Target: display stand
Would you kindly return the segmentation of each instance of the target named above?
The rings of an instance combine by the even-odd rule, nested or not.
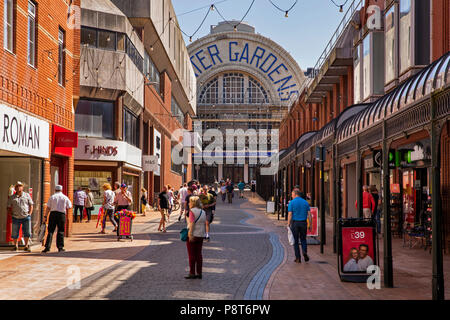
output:
[[[377,265],[378,257],[378,252],[376,226],[376,221],[372,219],[364,219],[360,218],[354,219],[338,219],[338,252],[337,259],[338,273],[340,277],[341,281],[363,283],[372,275],[366,271],[368,266],[373,265]],[[363,258],[364,251],[366,253]]]

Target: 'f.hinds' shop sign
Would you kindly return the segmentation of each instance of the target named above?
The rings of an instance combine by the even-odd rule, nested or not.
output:
[[[138,167],[142,167],[142,154],[141,150],[123,141],[93,138],[78,138],[78,147],[74,149],[75,160],[113,161],[124,162]]]
[[[97,146],[85,145],[84,148],[86,154],[88,154],[95,155],[95,154],[99,155],[112,156],[112,157],[117,156],[118,152],[118,147],[116,146]]]
[[[12,152],[43,158],[49,158],[49,126],[48,122],[41,120],[37,118],[16,110],[0,103],[0,119],[1,123],[0,132],[0,149]]]

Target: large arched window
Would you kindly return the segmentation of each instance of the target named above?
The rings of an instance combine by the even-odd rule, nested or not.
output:
[[[216,76],[213,78],[200,88],[198,103],[202,105],[241,104],[260,105],[269,103],[269,97],[268,93],[258,80],[249,75],[238,72],[228,72]]]
[[[264,88],[263,88],[259,82],[251,77],[249,77],[248,80],[248,98],[249,104],[259,104],[268,103],[268,97],[267,93]]]
[[[210,81],[203,87],[199,97],[199,103],[202,104],[218,104],[219,96],[218,92],[219,88],[218,78],[216,77]]]
[[[234,103],[244,103],[244,96],[245,98],[244,89],[244,81],[245,83],[244,75],[239,73],[225,73],[223,76],[223,103],[227,104]]]

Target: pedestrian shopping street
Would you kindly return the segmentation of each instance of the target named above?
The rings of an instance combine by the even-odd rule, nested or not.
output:
[[[320,254],[320,246],[309,245],[308,251],[311,261],[299,264],[292,262],[295,258],[293,250],[288,244],[284,219],[277,221],[277,215],[266,214],[265,203],[261,198],[239,200],[236,194],[232,205],[218,201],[216,213],[211,228],[211,242],[204,242],[203,257],[203,279],[183,279],[188,272],[186,244],[179,239],[179,232],[184,226],[184,222],[178,222],[178,212],[172,213],[167,233],[158,232],[159,212],[154,212],[150,215],[137,217],[133,225],[134,241],[118,241],[108,222],[107,234],[99,234],[100,229],[96,229],[96,222],[74,224],[74,235],[66,240],[66,252],[59,253],[54,249],[46,254],[40,254],[41,246],[33,246],[31,253],[13,253],[9,251],[0,253],[0,299],[206,299],[268,299],[283,300],[350,299],[431,299],[431,264],[429,252],[419,248],[403,248],[401,239],[394,239],[394,289],[369,290],[365,284],[340,282],[336,266],[336,256],[332,251],[332,225],[330,220],[327,227],[328,240],[324,254]],[[78,266],[81,280],[80,286],[69,289],[68,279],[77,275]],[[450,258],[445,255],[444,266],[450,266]],[[448,281],[450,268],[445,268]]]

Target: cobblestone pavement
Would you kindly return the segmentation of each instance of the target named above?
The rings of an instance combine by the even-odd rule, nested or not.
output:
[[[184,226],[184,222],[177,222],[168,228],[167,233],[149,232],[149,245],[132,257],[83,279],[79,290],[64,289],[49,295],[46,299],[227,299],[262,298],[263,291],[273,270],[282,260],[283,251],[278,251],[278,259],[272,259],[273,243],[277,243],[278,237],[245,222],[253,217],[239,208],[247,202],[236,197],[232,205],[219,201],[210,234],[211,238],[210,242],[204,242],[203,257],[203,279],[187,280],[183,278],[188,272],[188,265],[186,245],[179,240],[179,232]]]
[[[146,217],[138,216],[133,223],[134,242],[117,241],[109,225],[107,235],[99,235],[94,223],[75,224],[73,237],[65,239],[67,252],[40,254],[40,247],[33,248],[31,253],[0,252],[0,300],[9,299],[229,299],[304,300],[327,299],[431,299],[431,254],[419,248],[404,248],[400,239],[393,239],[395,289],[368,290],[365,284],[341,282],[336,269],[336,256],[332,251],[332,221],[327,222],[327,243],[324,254],[320,254],[320,245],[310,245],[308,250],[311,260],[307,263],[295,264],[292,248],[287,241],[285,220],[277,220],[277,215],[265,214],[265,202],[258,198],[239,200],[236,196],[232,205],[219,201],[214,221],[211,228],[211,242],[204,242],[204,260],[203,279],[187,280],[183,278],[188,272],[187,246],[179,240],[179,232],[185,224],[177,221],[178,213],[173,213],[167,233],[158,232],[159,212],[154,212]],[[67,289],[67,277],[74,274],[69,271],[72,266],[79,267],[81,280],[80,289]],[[450,279],[450,256],[444,258],[447,285]],[[450,286],[446,286],[446,298],[450,296]],[[382,239],[380,241],[380,257],[382,257]]]

